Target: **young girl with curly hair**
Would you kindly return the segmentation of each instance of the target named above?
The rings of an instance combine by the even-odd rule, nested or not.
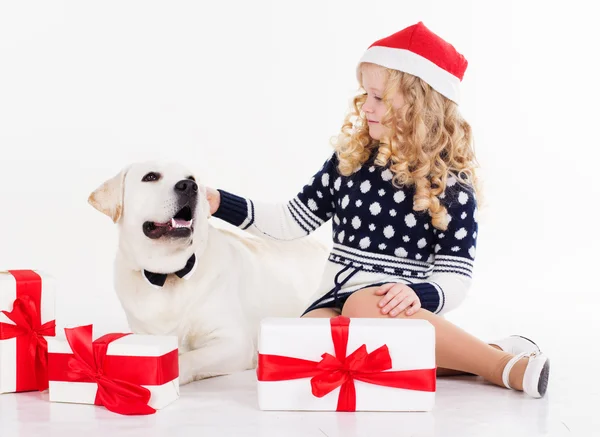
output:
[[[304,237],[332,218],[333,244],[320,286],[302,317],[393,317],[425,319],[436,328],[436,360],[439,375],[462,373],[476,374],[497,385],[523,391],[535,398],[545,395],[549,371],[549,360],[532,341],[520,336],[511,336],[488,345],[440,317],[462,303],[470,286],[475,257],[478,228],[477,213],[479,194],[471,127],[459,113],[459,86],[467,67],[467,61],[454,47],[419,22],[372,44],[358,63],[357,76],[363,92],[354,98],[352,109],[345,119],[332,155],[296,196],[283,205],[263,204],[222,190],[206,189],[212,215],[257,235],[284,240]]]

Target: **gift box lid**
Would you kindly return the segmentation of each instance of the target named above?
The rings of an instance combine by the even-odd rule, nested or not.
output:
[[[147,335],[131,334],[123,337],[112,342],[108,345],[107,354],[115,356],[139,356],[158,357],[166,354],[178,348],[178,343],[177,336],[159,335]],[[48,338],[48,349],[49,353],[72,353],[71,347],[64,336],[64,330],[60,337],[52,338]],[[103,335],[94,334],[94,341]]]
[[[43,271],[30,269],[31,270],[18,270],[28,276],[31,271],[35,274],[31,279],[41,279],[40,288],[34,287],[32,291],[30,287],[21,288],[20,291],[37,301],[38,308],[42,324],[55,319],[55,303],[57,282],[55,277]],[[17,290],[17,279],[7,270],[0,270],[0,311],[12,311],[14,307],[14,301],[21,295]],[[15,324],[6,315],[0,312],[0,323]]]
[[[384,344],[388,346],[394,370],[435,367],[435,330],[432,324],[425,320],[382,318],[351,318],[349,327],[347,353],[351,353],[363,344],[367,345],[367,350],[371,352]],[[335,354],[331,333],[330,319],[324,318],[264,318],[260,324],[258,347],[259,353],[296,357],[319,362],[323,353]]]

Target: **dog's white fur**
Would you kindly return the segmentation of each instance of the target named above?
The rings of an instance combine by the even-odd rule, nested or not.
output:
[[[167,222],[176,212],[174,184],[194,174],[181,165],[170,163],[146,162],[131,165],[93,191],[89,197],[89,203],[113,219],[119,229],[119,241],[115,264],[114,284],[132,332],[141,334],[176,335],[179,341],[180,363],[180,384],[198,379],[250,369],[256,367],[257,337],[260,319],[268,316],[298,317],[308,305],[320,279],[327,255],[327,247],[311,237],[284,242],[254,237],[245,232],[233,232],[213,226],[209,221],[209,208],[204,188],[199,183],[198,200],[194,216],[194,231],[191,239],[170,240],[163,238],[154,241],[143,234],[141,225],[146,221]],[[142,276],[143,269],[159,273],[170,273],[182,268],[192,253],[196,253],[196,270],[187,280],[170,275],[162,288],[153,287]],[[141,182],[147,172],[157,172],[163,176],[156,182]]]

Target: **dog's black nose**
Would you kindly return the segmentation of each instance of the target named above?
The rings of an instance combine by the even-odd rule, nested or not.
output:
[[[184,193],[190,195],[197,193],[198,189],[198,185],[193,181],[189,179],[185,179],[180,181],[175,185],[175,191],[183,194]]]

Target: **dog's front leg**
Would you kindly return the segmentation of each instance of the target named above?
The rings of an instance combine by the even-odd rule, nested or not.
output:
[[[247,370],[253,368],[253,345],[250,339],[240,339],[224,338],[222,339],[214,339],[196,349],[183,353],[179,357],[179,363],[180,375],[179,379],[180,385],[184,385],[193,381],[215,376],[230,374],[239,371]]]

